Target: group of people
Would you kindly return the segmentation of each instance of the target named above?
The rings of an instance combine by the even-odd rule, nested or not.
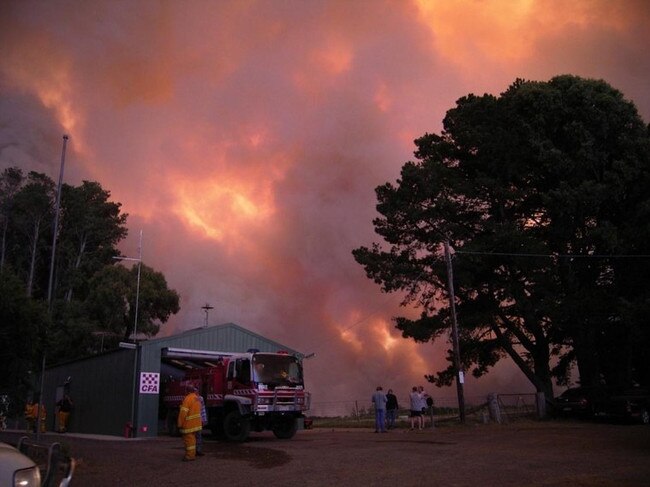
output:
[[[187,386],[187,393],[180,408],[177,423],[178,427],[183,439],[185,450],[183,461],[191,461],[195,460],[197,456],[204,456],[202,449],[203,445],[202,436],[202,431],[204,427],[208,422],[207,413],[203,397],[199,393],[198,388],[191,384]]]
[[[43,434],[46,430],[46,424],[47,412],[44,404],[39,400],[28,399],[25,407],[24,414],[27,425],[27,431],[33,433],[37,431],[37,426]],[[68,394],[65,394],[56,404],[56,409],[58,421],[58,432],[63,433],[67,432],[68,421],[73,408],[73,402]]]
[[[375,433],[385,433],[390,429],[394,428],[397,417],[399,406],[397,399],[391,388],[384,394],[382,386],[377,386],[376,390],[371,399],[375,413]],[[424,415],[428,409],[433,406],[433,398],[427,394],[422,386],[414,386],[409,396],[410,408],[410,429],[424,429]]]

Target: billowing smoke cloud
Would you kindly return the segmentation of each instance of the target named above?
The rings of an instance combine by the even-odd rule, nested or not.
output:
[[[52,1],[48,2],[8,1],[0,5],[0,164],[45,172],[57,178],[62,133],[70,133],[65,180],[76,185],[83,179],[98,180],[129,213],[130,236],[123,245],[125,255],[136,254],[138,230],[143,229],[143,260],[166,274],[170,286],[182,293],[182,311],[163,328],[164,335],[204,324],[203,304],[210,303],[209,324],[233,322],[316,357],[305,362],[315,404],[367,399],[377,383],[394,388],[403,399],[411,385],[423,383],[423,375],[443,366],[447,344],[420,345],[402,339],[390,317],[413,311],[399,308],[399,296],[382,295],[351,257],[351,249],[377,240],[372,229],[376,185],[395,180],[403,163],[412,158],[413,138],[438,129],[446,111],[465,93],[502,93],[515,78],[542,79],[565,73],[605,79],[635,101],[646,121],[650,116],[649,6],[646,1],[454,2],[304,1],[196,1]],[[466,395],[476,398],[490,390],[532,390],[512,366],[499,366],[488,378],[467,383]],[[453,389],[435,392],[436,396],[454,398]]]

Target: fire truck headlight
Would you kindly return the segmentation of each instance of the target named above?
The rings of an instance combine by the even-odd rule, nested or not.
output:
[[[268,405],[272,404],[272,398],[260,397],[258,399],[258,404],[261,405]]]
[[[304,397],[297,397],[296,401],[298,405],[299,404],[304,404]]]

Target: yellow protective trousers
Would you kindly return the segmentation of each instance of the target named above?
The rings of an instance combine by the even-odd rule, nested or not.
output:
[[[67,425],[70,414],[70,412],[66,412],[60,411],[58,412],[59,430],[61,432],[66,432],[67,430]]]
[[[185,448],[185,460],[194,460],[196,456],[196,440],[195,431],[190,433],[186,433],[182,435],[183,440]]]

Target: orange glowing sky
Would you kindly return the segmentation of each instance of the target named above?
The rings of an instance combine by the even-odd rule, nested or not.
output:
[[[423,382],[423,375],[443,365],[445,345],[418,345],[402,339],[390,320],[401,312],[398,296],[382,295],[351,257],[351,249],[376,241],[372,228],[376,185],[395,180],[403,163],[412,158],[413,140],[425,132],[439,131],[445,112],[464,94],[502,93],[516,78],[545,80],[564,73],[605,79],[636,103],[646,122],[650,119],[650,3],[643,0],[412,0],[394,1],[238,0],[40,1],[10,0],[0,4],[0,164],[45,172],[57,180],[62,133],[70,134],[65,181],[77,185],[84,179],[99,181],[128,212],[130,233],[121,250],[128,255],[136,252],[138,230],[144,230],[143,260],[166,274],[169,285],[182,294],[182,311],[163,328],[163,335],[203,324],[203,304],[213,304],[209,323],[233,322],[316,357],[305,364],[315,401],[367,400],[377,383],[394,389],[405,399],[411,385]],[[486,379],[467,381],[466,396],[479,397],[492,389],[531,390],[513,367],[500,367]],[[453,390],[436,390],[435,395],[454,397]]]

